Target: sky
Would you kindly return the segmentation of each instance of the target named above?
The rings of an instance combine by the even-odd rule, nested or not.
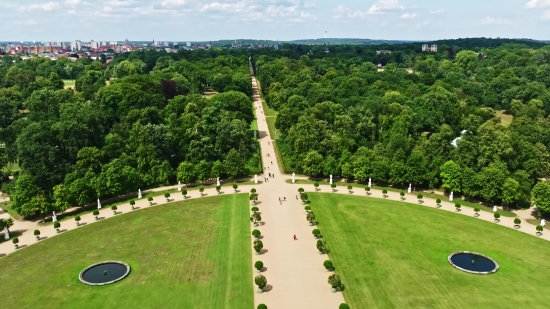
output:
[[[131,41],[203,41],[225,39],[261,39],[278,40],[311,39],[324,37],[339,38],[355,38],[401,40],[429,40],[477,37],[529,38],[550,41],[550,0],[462,0],[458,1],[438,0],[224,0],[217,1],[207,0],[67,0],[49,1],[27,0],[0,0],[0,18],[1,22],[0,41],[70,41],[78,39],[84,41],[106,41],[127,39]]]

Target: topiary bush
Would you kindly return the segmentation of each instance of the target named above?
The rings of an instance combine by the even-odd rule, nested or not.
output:
[[[261,232],[259,230],[255,229],[252,231],[252,235],[256,238],[259,238],[261,236]]]
[[[441,199],[439,198],[436,199],[436,204],[438,208],[441,207]]]
[[[418,194],[417,197],[419,203],[422,203],[423,195],[422,194]]]
[[[347,188],[349,193],[351,194],[352,192],[353,187],[350,185],[348,185]]]
[[[251,208],[251,211],[255,213],[259,211],[259,208],[255,206]]]
[[[459,203],[455,203],[455,207],[457,212],[460,211],[461,207],[461,204]]]
[[[403,201],[405,198],[404,199],[405,193],[404,191],[400,191],[401,200]]]
[[[266,277],[262,275],[257,275],[254,280],[259,289],[259,292],[264,289],[267,285],[267,281]]]
[[[38,241],[40,240],[40,236],[39,235],[41,234],[40,230],[36,229],[35,231],[34,229],[34,235],[36,236],[36,240]]]
[[[186,191],[188,190],[182,189],[181,193],[182,193],[183,198],[185,199],[188,192]]]
[[[307,211],[305,212],[309,212],[311,209],[311,207],[310,206],[306,206],[303,208]]]
[[[319,238],[321,234],[321,233],[319,229],[314,229],[313,231],[312,229],[312,234],[313,234],[315,238]]]
[[[259,253],[260,255],[260,253],[263,248],[263,242],[260,240],[255,240],[253,244],[254,249],[258,255]]]
[[[256,261],[254,265],[255,269],[260,270],[264,267],[264,265],[262,261]]]
[[[347,303],[343,303],[339,305],[339,309],[350,309],[349,305],[345,304]]]
[[[320,182],[316,182],[314,183],[315,191],[318,191],[319,183]]]
[[[259,304],[257,307],[257,309],[268,309],[268,307],[264,304]]]
[[[387,189],[383,189],[382,192],[384,198],[388,197],[387,196],[387,192],[388,193]]]
[[[514,224],[516,225],[520,225],[521,224],[521,220],[519,218],[515,218],[514,220]]]
[[[327,270],[332,270],[333,266],[333,263],[329,260],[325,260],[323,263],[323,265],[326,269]]]
[[[232,186],[234,190],[235,194],[237,191],[238,185],[237,184],[233,184]]]

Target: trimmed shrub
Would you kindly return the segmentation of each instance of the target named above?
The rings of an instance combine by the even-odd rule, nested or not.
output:
[[[35,236],[39,236],[41,232],[39,231],[41,230],[36,229],[35,231],[34,229],[34,234]]]
[[[333,264],[330,260],[326,260],[323,262],[323,266],[328,270],[331,270],[333,268]]]
[[[260,240],[255,240],[253,244],[254,249],[256,252],[260,252],[262,250],[263,246],[263,242]]]
[[[514,224],[516,225],[520,225],[521,224],[521,220],[519,218],[515,218],[514,220]]]
[[[136,205],[135,204],[135,201],[133,200],[132,200],[128,203],[132,206]]]
[[[55,221],[53,227],[56,229],[60,228],[60,222],[56,221],[56,223]]]
[[[261,237],[261,232],[259,230],[255,229],[252,231],[252,236],[256,237],[257,239],[260,235]]]
[[[116,211],[117,210],[117,206],[116,205],[112,205],[114,206],[111,206],[111,210]]]
[[[343,303],[339,305],[339,309],[350,309],[349,305],[345,304],[347,303]]]
[[[264,304],[259,304],[257,307],[257,309],[268,309],[268,307]]]
[[[251,208],[251,211],[255,213],[259,211],[259,208],[255,206]]]
[[[188,193],[187,190],[183,189],[182,190],[181,192],[182,194],[184,198],[187,194]]]
[[[92,214],[94,215],[92,216],[98,216],[99,214],[99,210],[94,210]]]
[[[309,212],[311,209],[311,207],[309,206],[305,206],[304,209]]]
[[[312,233],[317,239],[321,234],[321,233],[319,229],[314,229],[313,231],[312,229]]]
[[[259,289],[264,289],[267,284],[267,279],[262,275],[257,275],[254,280]]]
[[[254,265],[255,269],[260,270],[262,269],[264,265],[262,261],[256,261]]]

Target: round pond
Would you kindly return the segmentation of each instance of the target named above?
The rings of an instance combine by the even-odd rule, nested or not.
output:
[[[84,283],[90,285],[104,285],[113,283],[123,279],[129,274],[130,270],[130,266],[126,263],[118,261],[105,261],[98,263],[94,264],[82,270],[79,276],[79,280]]]
[[[448,257],[449,263],[458,269],[469,273],[478,274],[490,274],[496,272],[499,268],[498,263],[493,259],[489,257],[479,253],[466,251],[462,251],[453,253]]]

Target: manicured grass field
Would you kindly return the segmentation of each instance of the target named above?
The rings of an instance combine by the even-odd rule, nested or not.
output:
[[[471,202],[460,199],[455,199],[454,202],[458,202],[464,207],[473,208],[471,209],[478,208],[482,211],[489,212],[493,213],[492,207],[488,206],[478,203]],[[364,192],[364,190],[367,185],[362,183],[341,181],[332,181],[337,185],[339,190],[346,189],[348,185],[358,189],[360,192]],[[437,199],[438,198],[444,201],[449,201],[449,197],[442,195],[429,193],[425,192],[413,191],[412,194],[416,196],[418,193],[422,193],[425,198]],[[303,184],[313,184],[317,182],[321,185],[328,185],[330,181],[326,180],[315,181],[311,180],[298,179],[294,183],[298,185]],[[407,192],[407,189],[400,189],[392,187],[386,187],[378,186],[373,184],[372,188],[380,190],[386,189],[389,192],[400,192],[402,191]],[[510,211],[498,210],[502,217],[516,217],[516,214]],[[292,179],[288,179],[284,182],[288,183],[292,183]]]
[[[252,282],[248,194],[232,194],[173,203],[139,210],[85,226],[73,231],[40,242],[0,259],[0,273],[2,308],[211,308],[252,308],[254,291]],[[88,265],[105,260],[119,260],[127,262],[132,268],[130,275],[125,279],[115,284],[102,287],[91,287],[81,284],[78,279],[79,272]]]
[[[325,193],[310,193],[311,208],[316,214],[320,229],[330,251],[330,257],[345,286],[344,297],[351,308],[548,308],[550,296],[546,291],[550,266],[550,246],[548,242],[492,223],[453,213],[416,205],[381,199]],[[446,260],[450,253],[463,250],[479,252],[494,258],[500,265],[499,271],[491,275],[472,275],[455,269]]]

